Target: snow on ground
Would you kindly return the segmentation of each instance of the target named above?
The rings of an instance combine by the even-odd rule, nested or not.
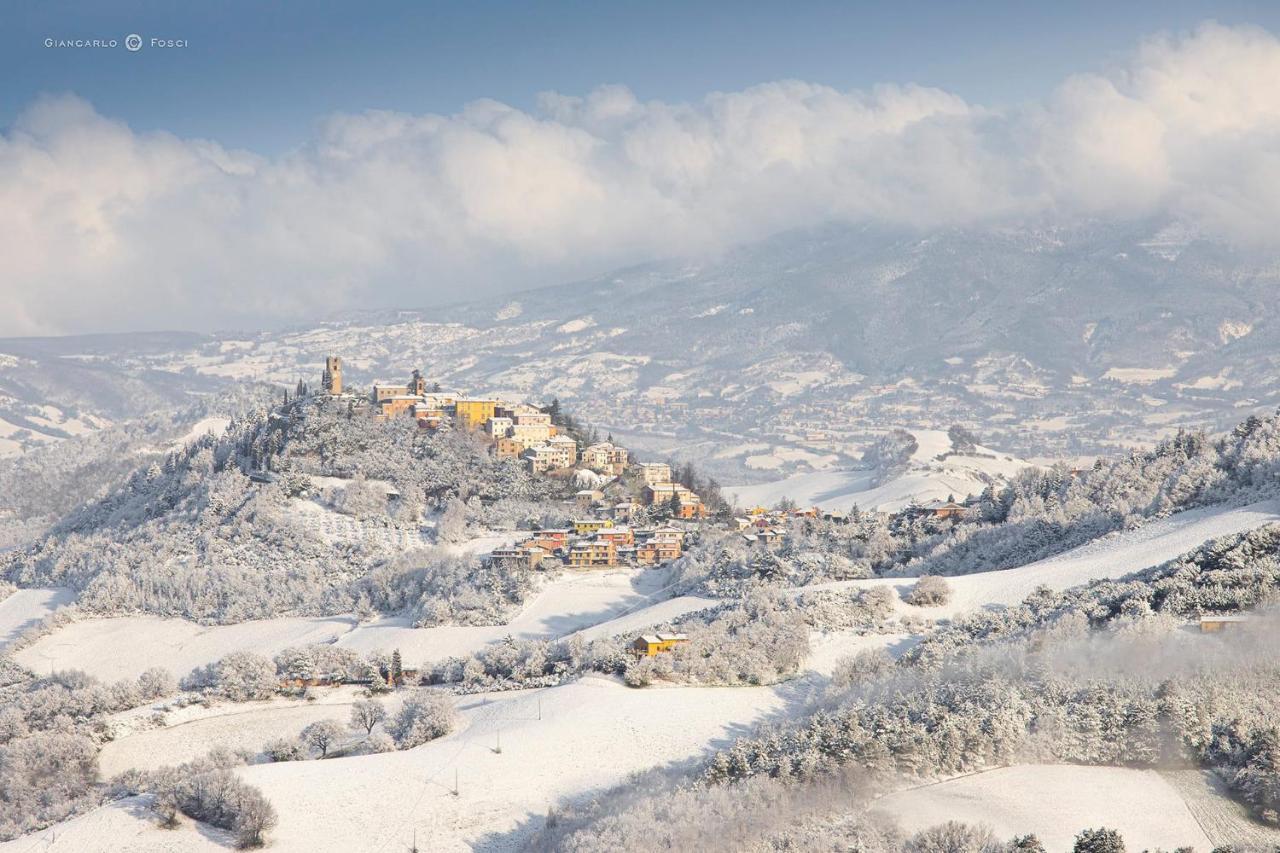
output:
[[[405,661],[415,665],[473,653],[488,644],[510,636],[517,639],[549,639],[564,636],[586,627],[608,622],[614,616],[644,605],[662,592],[667,576],[667,571],[638,569],[568,574],[549,583],[529,600],[521,612],[504,625],[486,626],[443,626],[415,629],[403,618],[384,618],[360,626],[340,639],[337,644],[363,653],[399,648]]]
[[[108,779],[128,769],[152,770],[167,765],[176,765],[208,754],[211,749],[220,746],[257,752],[270,739],[296,737],[309,723],[332,719],[347,727],[352,702],[364,697],[362,689],[354,687],[315,688],[316,700],[279,697],[263,702],[221,703],[211,707],[193,705],[166,713],[166,726],[142,730],[131,730],[143,717],[152,715],[154,705],[113,716],[112,723],[117,739],[105,744],[99,754],[100,776]],[[379,699],[391,714],[397,712],[405,694],[401,693]],[[364,731],[351,735],[353,744],[364,737]]]
[[[850,630],[821,631],[811,630],[810,635],[810,654],[804,665],[805,669],[827,677],[831,676],[839,660],[869,649],[885,649],[895,658],[917,643],[918,637],[904,633],[868,634]]]
[[[1119,830],[1129,850],[1187,847],[1205,851],[1214,847],[1177,790],[1153,770],[1067,765],[1016,765],[897,792],[881,798],[874,807],[895,817],[909,833],[951,820],[988,824],[1000,840],[1033,832],[1049,851],[1069,850],[1080,829],[1103,826]]]
[[[710,746],[718,746],[765,717],[799,705],[806,685],[794,683],[768,687],[633,690],[612,679],[588,677],[559,688],[461,698],[460,708],[467,722],[457,732],[410,751],[328,760],[255,765],[237,771],[248,782],[260,788],[280,813],[279,827],[272,833],[271,850],[322,853],[405,849],[416,834],[419,847],[436,851],[514,848],[561,797],[580,797],[624,781],[631,772],[700,756]],[[200,851],[212,849],[201,835],[184,831],[168,835],[173,845],[154,848],[144,809],[122,812],[117,803],[0,848],[3,853],[28,849],[33,842],[56,832],[56,850],[147,850]],[[105,847],[104,833],[115,843]]]
[[[205,626],[183,619],[142,616],[87,619],[71,623],[16,653],[14,657],[19,664],[37,672],[77,668],[105,681],[136,677],[151,666],[166,667],[179,679],[195,668],[215,661],[233,651],[251,650],[269,657],[287,647],[312,643],[327,643],[350,630],[355,620],[348,617],[309,618],[291,617],[252,621],[233,625]]]
[[[206,435],[220,436],[225,432],[230,423],[230,419],[223,417],[209,417],[200,420],[194,424],[187,433],[175,441],[171,446],[170,450],[179,450],[196,441]]]
[[[1018,605],[1040,585],[1059,591],[1100,578],[1114,579],[1170,560],[1193,550],[1209,540],[1254,529],[1280,520],[1280,501],[1272,500],[1235,508],[1217,507],[1186,511],[1132,530],[1113,534],[1059,555],[1016,568],[950,577],[946,579],[953,592],[950,602],[940,607],[919,608],[897,603],[902,611],[930,618],[949,618],[965,612],[992,605]],[[910,578],[877,578],[819,584],[803,589],[886,586],[905,592],[916,582]]]
[[[771,507],[786,497],[801,505],[846,511],[855,504],[864,509],[891,511],[900,509],[913,501],[922,503],[981,492],[989,482],[1004,480],[1026,467],[1029,463],[978,445],[971,454],[939,456],[952,453],[951,440],[946,432],[935,430],[912,430],[918,446],[904,474],[880,486],[872,487],[874,472],[866,469],[822,470],[805,473],[766,483],[724,488],[726,497],[744,507],[760,505]]]
[[[1160,775],[1179,793],[1198,823],[1212,842],[1212,847],[1247,847],[1257,849],[1280,849],[1280,830],[1263,824],[1251,817],[1247,808],[1230,797],[1221,779],[1211,771],[1196,769],[1160,771]]]
[[[232,834],[184,818],[177,829],[164,829],[159,826],[150,807],[150,794],[117,801],[75,818],[0,845],[0,853],[156,853],[225,853],[236,848]]]
[[[18,590],[0,602],[0,649],[17,638],[23,631],[38,624],[43,618],[61,607],[71,603],[75,600],[75,592],[67,588],[36,588]]]

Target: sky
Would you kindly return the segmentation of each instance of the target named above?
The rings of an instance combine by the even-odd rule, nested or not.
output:
[[[1228,240],[1269,244],[1280,226],[1280,93],[1279,3],[572,3],[75,3],[0,3],[0,254],[9,270],[0,284],[0,335],[274,326],[354,307],[422,306],[560,282],[659,257],[703,254],[782,230],[833,221],[881,222],[919,228],[1052,217],[1172,215]],[[108,47],[60,46],[64,40],[96,40]],[[141,50],[123,47],[136,32]]]

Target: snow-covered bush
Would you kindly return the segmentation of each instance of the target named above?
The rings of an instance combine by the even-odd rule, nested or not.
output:
[[[914,606],[925,607],[940,606],[948,603],[951,597],[951,587],[942,577],[927,575],[919,578],[905,598],[907,603]]]
[[[307,757],[306,746],[296,738],[276,738],[265,743],[262,748],[263,755],[271,762],[282,762],[303,760]]]
[[[418,690],[407,699],[388,727],[390,733],[400,749],[408,749],[447,734],[456,725],[457,715],[451,696],[440,690]]]

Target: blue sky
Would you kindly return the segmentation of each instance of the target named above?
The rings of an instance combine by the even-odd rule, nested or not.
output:
[[[272,154],[303,142],[325,114],[379,109],[450,114],[477,98],[492,98],[527,109],[541,90],[580,94],[606,82],[627,85],[641,100],[693,101],[714,90],[739,90],[761,82],[793,78],[850,90],[890,80],[942,87],[978,104],[996,106],[1039,97],[1069,73],[1104,66],[1153,31],[1187,31],[1205,19],[1280,28],[1280,4],[1260,2],[935,2],[927,3],[559,2],[229,2],[225,3],[7,1],[0,30],[0,127],[6,127],[40,93],[72,92],[138,130],[161,129]],[[189,40],[191,46],[175,51],[46,50],[44,38],[121,38],[130,33]]]

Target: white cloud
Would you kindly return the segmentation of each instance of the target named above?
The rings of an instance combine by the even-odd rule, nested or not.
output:
[[[0,251],[6,274],[0,289],[0,333],[24,334],[153,327],[200,328],[304,318],[356,305],[414,305],[559,281],[654,257],[709,251],[788,228],[835,220],[929,226],[1042,217],[1174,215],[1219,236],[1275,248],[1280,217],[1280,41],[1263,30],[1206,25],[1186,38],[1157,37],[1141,45],[1124,67],[1067,78],[1044,102],[1002,111],[983,109],[947,92],[907,85],[848,92],[791,80],[708,96],[694,105],[640,101],[624,87],[604,86],[581,98],[546,93],[533,114],[483,100],[452,116],[374,112],[330,117],[308,147],[274,159],[222,148],[215,142],[133,131],[71,96],[38,100],[0,140]]]

